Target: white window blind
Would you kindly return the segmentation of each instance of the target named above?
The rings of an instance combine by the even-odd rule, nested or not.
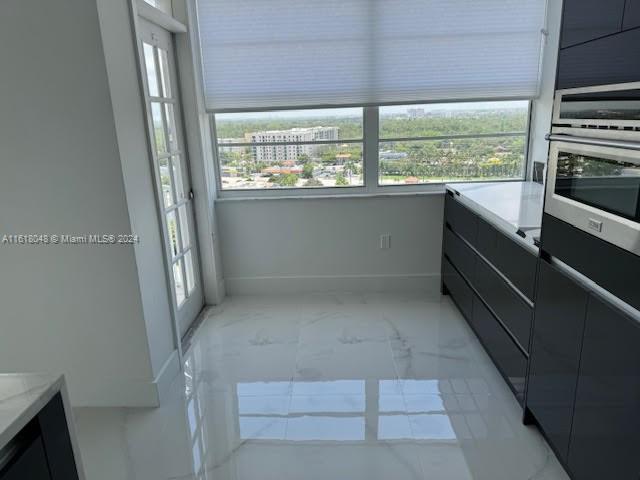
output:
[[[378,104],[397,102],[499,98],[530,98],[537,95],[546,0],[197,0],[207,109],[214,111],[283,107]]]

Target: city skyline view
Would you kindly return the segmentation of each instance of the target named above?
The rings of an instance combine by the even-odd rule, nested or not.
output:
[[[406,185],[455,181],[520,178],[523,172],[528,116],[528,102],[476,102],[472,103],[384,106],[379,108],[378,181],[380,185]],[[215,116],[222,189],[247,189],[345,187],[363,185],[363,109],[359,108],[219,114]],[[457,138],[462,134],[467,138]]]

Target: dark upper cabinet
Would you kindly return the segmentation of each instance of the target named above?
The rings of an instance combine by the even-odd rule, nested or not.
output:
[[[527,406],[532,413],[563,460],[567,459],[575,392],[578,376],[580,353],[588,295],[587,291],[557,268],[541,260],[539,268],[539,285],[536,298],[528,381]]]
[[[637,319],[631,318],[592,294],[589,300],[586,319],[569,455],[569,466],[577,480],[600,480],[613,477],[617,480],[638,480],[640,473],[640,356],[640,325]]]
[[[635,29],[568,48],[560,51],[558,61],[558,73],[557,88],[562,89],[640,81],[640,75],[640,29]]]
[[[616,33],[621,30],[623,17],[625,9],[625,0],[565,0],[560,47],[564,48]]]
[[[626,5],[624,14],[623,25],[623,29],[628,29],[633,28],[640,27],[640,0],[626,0]]]

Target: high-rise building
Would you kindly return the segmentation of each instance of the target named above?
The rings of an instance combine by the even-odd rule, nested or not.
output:
[[[339,127],[331,127],[315,126],[317,127],[299,128],[295,128],[284,130],[272,130],[246,133],[245,138],[246,142],[257,143],[294,143],[285,145],[258,145],[250,147],[255,161],[266,162],[278,162],[290,160],[297,161],[300,156],[304,154],[310,157],[317,155],[319,145],[295,144],[295,142],[328,141],[338,140]]]

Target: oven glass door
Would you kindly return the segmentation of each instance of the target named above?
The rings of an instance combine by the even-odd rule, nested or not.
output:
[[[625,157],[625,150],[615,149],[619,153],[612,155],[577,153],[570,148],[562,149],[558,150],[554,190],[555,194],[636,222],[640,222],[640,165],[637,159],[631,155]]]

